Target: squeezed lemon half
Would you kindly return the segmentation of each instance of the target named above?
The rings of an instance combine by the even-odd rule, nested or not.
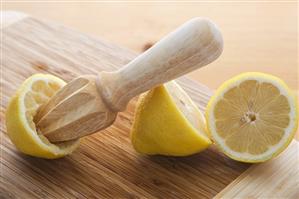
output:
[[[39,74],[35,74],[24,81],[10,101],[10,102],[6,111],[6,120],[7,132],[9,137],[19,151],[32,156],[51,159],[62,157],[69,154],[77,148],[79,144],[79,140],[69,141],[56,144],[50,143],[46,137],[37,132],[33,119],[39,107],[46,102],[62,87],[66,84],[63,80],[51,75]]]
[[[298,118],[297,105],[295,97],[285,83],[278,78],[267,74],[251,72],[239,75],[229,80],[219,87],[215,94],[208,103],[206,114],[208,129],[214,141],[222,150],[226,154],[233,159],[245,162],[262,162],[276,156],[284,150],[289,144],[293,138],[298,125]]]
[[[156,154],[174,156],[185,156],[200,152],[208,147],[212,143],[206,133],[206,126],[204,117],[189,97],[178,84],[173,81],[153,89],[140,96],[136,106],[135,116],[131,132],[131,140],[134,148],[139,153],[152,155]]]

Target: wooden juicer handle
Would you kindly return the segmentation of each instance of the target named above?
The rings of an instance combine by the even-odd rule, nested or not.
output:
[[[133,97],[155,87],[185,74],[210,63],[219,57],[223,48],[223,42],[221,34],[215,24],[208,20],[203,18],[194,18],[184,24],[176,30],[165,37],[145,52],[120,69],[114,72],[102,72],[97,75],[89,75],[81,76],[73,80],[64,87],[53,96],[48,103],[42,106],[35,117],[38,130],[47,137],[50,141],[55,142],[76,139],[90,134],[96,132],[109,126],[114,122],[117,112],[125,110],[127,104]]]
[[[99,79],[98,84],[106,101],[113,110],[118,111],[123,111],[130,100],[135,96],[156,86],[172,80],[196,69],[206,65],[212,62],[219,57],[222,52],[223,46],[222,36],[216,25],[207,19],[199,18],[194,18],[183,25],[179,28],[162,39],[144,53],[140,55],[128,64],[117,71],[113,72],[103,72],[99,74]]]

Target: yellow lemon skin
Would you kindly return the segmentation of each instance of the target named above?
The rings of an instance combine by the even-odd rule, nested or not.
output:
[[[51,80],[61,84],[61,80],[51,75],[36,74],[27,79],[11,99],[6,111],[6,120],[7,134],[13,143],[19,151],[25,154],[37,157],[49,159],[53,159],[62,157],[69,154],[76,149],[79,145],[79,140],[71,141],[65,143],[57,144],[53,144],[48,141],[43,135],[39,135],[34,131],[30,128],[28,128],[28,124],[26,122],[23,109],[21,101],[24,100],[20,97],[25,89],[31,82],[34,78]]]
[[[211,134],[211,138],[218,148],[225,154],[229,157],[233,159],[241,162],[250,163],[259,163],[264,162],[273,158],[277,156],[286,149],[293,139],[298,128],[298,101],[296,95],[292,92],[284,81],[279,78],[275,76],[259,72],[247,72],[236,76],[230,79],[225,82],[216,90],[214,95],[213,95],[208,103],[205,114],[207,125],[207,129],[210,136]],[[222,96],[225,91],[232,85],[236,85],[238,83],[249,79],[253,79],[270,80],[277,83],[286,93],[292,103],[290,104],[294,110],[295,115],[292,121],[294,127],[289,135],[287,139],[279,149],[273,152],[273,153],[266,157],[261,158],[251,159],[244,157],[238,157],[233,154],[229,153],[217,140],[213,134],[212,130],[212,126],[215,121],[211,119],[214,109],[214,107],[217,102],[218,98]]]
[[[211,143],[209,138],[198,133],[197,129],[194,128],[182,114],[172,99],[167,90],[164,86],[160,86],[140,96],[138,101],[131,133],[131,141],[136,151],[142,154],[153,155],[157,154],[171,156],[185,156],[197,153],[207,148]]]

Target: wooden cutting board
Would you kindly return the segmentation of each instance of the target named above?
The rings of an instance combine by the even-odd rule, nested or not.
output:
[[[84,74],[96,73],[103,70],[109,71],[114,70],[126,64],[135,57],[136,53],[101,40],[51,22],[41,20],[18,13],[4,12],[3,17],[1,47],[1,150],[1,173],[0,198],[213,198],[267,197],[288,198],[299,198],[299,186],[298,155],[299,145],[297,141],[293,141],[286,151],[278,157],[266,163],[253,165],[236,162],[228,158],[212,147],[201,153],[188,157],[180,158],[156,156],[143,156],[136,153],[130,144],[129,135],[136,99],[131,101],[126,111],[119,114],[114,125],[105,130],[82,139],[79,149],[69,156],[55,160],[47,160],[30,157],[19,153],[6,135],[5,120],[4,116],[6,107],[10,97],[26,78],[35,73],[47,73],[55,75],[67,81],[79,75]],[[183,77],[176,81],[187,91],[203,112],[212,92],[209,88]]]

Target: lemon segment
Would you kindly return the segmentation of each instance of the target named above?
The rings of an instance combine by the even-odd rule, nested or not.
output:
[[[224,83],[216,92],[208,104],[206,114],[208,129],[213,139],[223,152],[233,159],[245,162],[263,162],[276,156],[285,149],[293,138],[298,125],[298,114],[297,105],[295,97],[285,83],[278,78],[267,74],[251,72],[239,75]]]
[[[144,154],[152,155],[156,154],[174,156],[184,156],[193,154],[201,151],[207,148],[212,143],[206,133],[206,127],[203,115],[201,113],[192,101],[179,85],[173,81],[149,91],[139,97],[137,104],[133,126],[131,132],[131,139],[133,146],[137,152]]]
[[[50,143],[47,138],[37,131],[34,121],[34,117],[39,107],[45,103],[62,87],[66,84],[63,80],[51,75],[40,74],[36,74],[26,79],[11,99],[6,111],[6,120],[7,134],[18,150],[26,154],[37,157],[52,159],[62,157],[69,154],[77,148],[79,144],[79,140],[64,142],[56,144]]]

